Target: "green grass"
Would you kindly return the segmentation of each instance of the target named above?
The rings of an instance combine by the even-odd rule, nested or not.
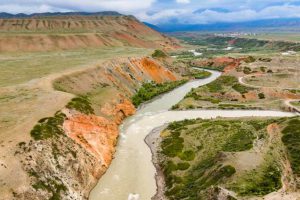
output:
[[[66,116],[62,113],[61,112],[57,112],[53,117],[44,118],[38,121],[38,125],[37,123],[33,128],[30,133],[32,138],[33,137],[36,140],[42,140],[54,137],[59,135],[64,134],[62,127],[62,125]]]
[[[211,76],[211,73],[207,71],[203,71],[205,70],[198,72],[192,74],[192,76],[196,79],[203,79],[207,78]]]
[[[264,94],[260,89],[248,87],[240,84],[237,77],[230,75],[222,75],[214,81],[200,87],[191,89],[191,91],[185,95],[184,99],[172,107],[172,109],[176,110],[181,110],[198,108],[205,109],[256,109],[260,110],[265,109],[281,109],[280,105],[274,103],[274,97],[271,102],[267,100],[272,98]],[[251,97],[254,96],[254,98]]]
[[[63,192],[67,190],[67,188],[63,183],[59,183],[59,182],[55,180],[48,179],[45,181],[40,180],[31,186],[36,190],[44,190],[49,192],[53,194],[52,195],[49,199],[50,200],[62,200],[61,196],[61,192]]]
[[[232,86],[233,89],[241,94],[245,94],[254,89],[251,89],[253,88],[247,87],[246,86],[239,84],[241,83],[237,83]]]
[[[268,194],[281,188],[282,187],[281,180],[281,172],[280,167],[273,163],[271,163],[266,166],[263,167],[262,171],[253,170],[247,173],[245,176],[232,186],[229,188],[235,191],[241,196],[254,196],[252,195],[260,196]]]
[[[253,146],[253,141],[255,138],[252,131],[248,129],[244,129],[240,127],[238,132],[236,132],[229,138],[227,143],[223,146],[222,150],[228,152],[233,152],[244,151],[252,148]]]
[[[282,135],[282,141],[286,147],[288,153],[288,157],[291,163],[291,165],[294,175],[295,173],[298,177],[300,174],[300,120],[298,119],[292,119],[288,122],[287,126],[282,130],[283,137]]]
[[[187,82],[187,80],[181,80],[179,81],[168,82],[162,83],[156,83],[152,82],[148,83],[144,83],[138,91],[132,98],[132,100],[133,104],[137,107],[144,102],[145,102],[159,95],[170,91],[183,84]]]
[[[178,200],[183,199],[207,199],[211,187],[216,187],[221,184],[226,186],[227,183],[236,172],[235,167],[227,164],[222,164],[222,152],[238,152],[250,150],[253,146],[254,140],[262,135],[266,136],[266,126],[279,120],[275,119],[265,120],[224,120],[226,119],[206,120],[198,119],[196,120],[187,120],[170,123],[166,130],[168,134],[163,134],[161,145],[161,150],[159,154],[161,166],[165,176],[166,186],[166,190],[165,195],[170,199]],[[267,173],[263,175],[265,182],[256,182],[256,178],[248,182],[254,182],[260,186],[262,191],[274,191],[278,186],[278,173],[271,171],[276,177],[271,180]],[[181,164],[182,162],[187,164]]]
[[[156,49],[152,55],[153,58],[166,58],[167,56],[167,55],[164,51],[160,50],[157,49],[157,51]]]
[[[33,128],[30,133],[32,138],[36,140],[43,140],[64,134],[64,132],[62,128],[63,123],[66,117],[66,115],[60,111],[57,111],[53,117],[49,117],[41,119],[38,122]],[[89,114],[93,114],[94,112],[89,99],[85,96],[80,96],[73,98],[66,106],[66,108],[71,109],[77,110],[77,111],[88,115]]]
[[[75,68],[85,68],[86,66],[95,64],[95,62],[105,59],[109,59],[117,57],[127,56],[145,55],[149,54],[151,50],[129,47],[112,47],[110,48],[94,48],[74,50],[57,51],[45,52],[36,52],[24,53],[20,52],[8,53],[2,53],[0,56],[1,61],[0,64],[0,87],[8,86],[26,82],[33,79],[40,78],[46,76],[50,74],[61,72],[68,69]]]
[[[86,96],[80,96],[73,98],[66,106],[66,108],[71,109],[77,110],[77,111],[88,115],[89,114],[94,114],[94,108],[93,110],[92,105],[89,98]]]

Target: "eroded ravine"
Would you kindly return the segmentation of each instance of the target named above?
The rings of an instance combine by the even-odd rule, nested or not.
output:
[[[170,107],[180,101],[191,88],[197,87],[208,83],[219,77],[221,73],[212,71],[212,76],[204,80],[199,80],[188,83],[160,97],[145,105],[133,116],[124,121],[120,128],[120,134],[121,134],[114,159],[106,174],[102,176],[97,185],[90,194],[90,200],[108,200],[112,199],[121,200],[131,199],[150,200],[156,193],[155,173],[156,171],[151,160],[152,156],[149,148],[144,141],[145,137],[155,128],[169,122],[186,119],[203,118],[228,117],[267,116],[277,117],[288,116],[292,116],[293,114],[284,112],[274,111],[226,110],[204,110],[182,111],[167,111]]]

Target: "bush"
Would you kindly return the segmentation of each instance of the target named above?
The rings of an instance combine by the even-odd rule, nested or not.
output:
[[[155,50],[153,54],[152,55],[153,58],[163,58],[167,57],[167,54],[161,50],[157,50],[159,49]]]
[[[247,63],[252,63],[256,61],[256,59],[252,56],[248,56],[247,59],[246,57],[244,61]]]
[[[182,160],[186,161],[190,161],[194,160],[195,156],[195,152],[191,150],[186,150],[188,151],[185,151],[179,154],[178,157]]]
[[[198,72],[194,74],[193,75],[195,79],[204,79],[212,75],[211,74],[211,73],[207,71],[202,71]]]
[[[270,58],[260,58],[257,60],[264,62],[271,62],[273,60]]]
[[[181,80],[179,81],[168,82],[162,83],[156,83],[152,82],[148,83],[144,83],[140,89],[138,91],[131,99],[133,104],[137,107],[144,102],[149,100],[161,94],[168,92],[181,85],[187,82],[187,80]]]
[[[62,127],[62,125],[65,119],[66,115],[60,112],[58,112],[53,116],[55,117],[42,118],[44,119],[39,120],[38,124],[36,124],[33,128],[30,133],[32,138],[33,137],[36,140],[42,140],[46,139],[63,134],[64,133]]]
[[[71,109],[77,110],[77,111],[88,115],[89,114],[94,114],[94,111],[91,105],[91,103],[88,97],[86,96],[80,96],[73,98],[66,106],[66,108]]]
[[[177,166],[177,170],[185,170],[189,168],[190,166],[190,164],[186,162],[181,162],[183,163],[178,163]]]
[[[250,88],[245,86],[238,83],[232,86],[233,89],[241,94],[249,93],[247,92],[250,90],[252,89]]]
[[[243,72],[245,74],[250,74],[252,72],[251,68],[247,67],[244,67]]]
[[[258,95],[259,99],[265,99],[265,97],[264,93],[259,93]]]
[[[222,150],[224,151],[231,152],[236,152],[248,150],[252,148],[253,146],[253,141],[255,138],[252,132],[248,130],[243,129],[239,129],[239,131],[238,131],[228,139],[227,143],[223,146]]]
[[[286,147],[287,148],[288,156],[289,159],[291,163],[294,175],[295,174],[300,175],[300,120],[298,119],[293,119],[289,121],[287,126],[282,130],[283,135],[282,137],[282,141]]]
[[[249,173],[245,179],[246,180],[244,180],[231,188],[235,191],[240,195],[244,196],[261,195],[265,195],[277,190],[281,188],[282,187],[281,180],[281,172],[277,166],[273,164],[268,165],[270,166],[265,167],[261,173],[252,173],[256,171],[249,172]]]

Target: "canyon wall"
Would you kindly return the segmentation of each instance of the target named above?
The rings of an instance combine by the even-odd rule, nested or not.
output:
[[[28,175],[28,180],[22,188],[15,188],[13,194],[15,199],[37,199],[41,200],[45,199],[87,199],[90,191],[109,166],[112,160],[119,133],[118,126],[126,117],[135,114],[135,108],[130,101],[130,97],[135,93],[137,89],[143,82],[150,81],[160,82],[177,80],[182,78],[180,76],[158,61],[148,58],[128,58],[109,61],[89,70],[74,73],[57,79],[54,83],[54,87],[59,90],[77,95],[79,100],[73,100],[63,109],[57,112],[54,116],[40,120],[31,132],[32,140],[27,143],[20,143],[18,150],[15,154],[20,160],[24,169]],[[88,110],[73,109],[74,102]],[[88,100],[80,99],[84,95],[89,96]]]

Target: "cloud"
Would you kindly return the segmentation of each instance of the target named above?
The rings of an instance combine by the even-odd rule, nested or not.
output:
[[[151,7],[156,0],[142,0],[144,1],[136,0],[26,0],[25,4],[23,0],[1,0],[0,11],[4,12],[17,13],[22,12],[26,13],[39,12],[43,12],[66,11],[84,11],[88,12],[107,11],[117,11],[132,14],[134,14],[136,11],[145,10]]]
[[[190,0],[176,0],[177,3],[184,4],[189,4],[190,2]]]
[[[180,23],[189,24],[223,22],[236,22],[260,19],[282,18],[295,17],[300,17],[300,0],[215,0],[141,0],[57,0],[0,0],[0,12],[20,13],[47,12],[85,11],[87,12],[110,11],[117,11],[124,14],[131,14],[136,16],[141,20],[156,24],[161,23]]]
[[[245,9],[233,11],[225,11],[218,9],[208,9],[198,10],[194,11],[193,9],[175,9],[165,10],[156,13],[150,16],[140,16],[141,18],[151,22],[152,23],[157,24],[170,23],[175,21],[182,24],[203,24],[219,22],[238,22],[255,20],[262,19],[290,18],[293,17],[300,17],[300,6],[286,4],[279,6],[271,6],[260,10],[250,9]]]

